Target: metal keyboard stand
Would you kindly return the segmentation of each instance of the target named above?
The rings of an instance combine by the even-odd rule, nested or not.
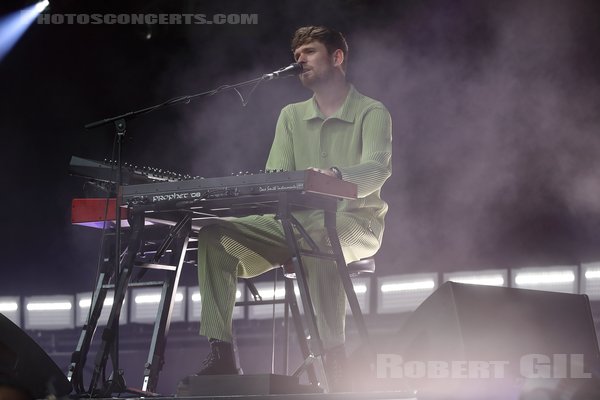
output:
[[[312,365],[317,359],[324,372],[325,365],[323,360],[324,348],[317,328],[314,308],[308,288],[306,271],[302,261],[302,256],[320,258],[335,261],[359,334],[365,348],[370,349],[368,332],[347,267],[337,232],[336,217],[338,199],[321,196],[303,197],[301,201],[297,200],[298,193],[290,193],[282,192],[280,196],[276,217],[281,221],[288,245],[292,253],[301,299],[305,313],[307,328],[310,336],[309,345],[309,353],[300,367],[293,373],[296,377]],[[292,214],[293,204],[301,204],[306,208],[323,210],[324,216],[324,225],[328,235],[331,247],[331,252],[322,252],[318,246]],[[295,233],[294,227],[301,237],[309,244],[310,250],[302,249],[299,244],[299,239]],[[328,392],[327,375],[323,374],[324,389]]]
[[[286,281],[286,291],[304,360],[292,375],[297,376],[306,371],[311,385],[320,387],[314,368],[315,361],[324,372],[324,348],[317,328],[314,308],[308,287],[306,272],[301,257],[314,257],[335,261],[362,341],[368,345],[368,335],[366,326],[347,268],[337,233],[336,218],[338,199],[334,197],[310,194],[293,191],[287,191],[242,197],[211,199],[197,204],[201,205],[199,215],[206,216],[210,214],[219,217],[274,213],[281,222],[288,246],[293,257],[309,339],[307,342],[291,282]],[[68,375],[78,393],[83,393],[82,370],[107,290],[115,287],[115,298],[107,325],[102,334],[102,343],[97,355],[91,383],[87,394],[95,397],[111,395],[98,389],[112,346],[114,328],[117,324],[127,288],[138,284],[130,282],[136,256],[143,242],[142,236],[146,211],[156,211],[157,207],[153,205],[130,207],[130,227],[128,245],[121,261],[121,271],[115,286],[108,285],[109,273],[101,274],[95,288],[89,321],[84,327],[77,349],[74,353]],[[194,206],[188,207],[182,206],[180,210],[175,212],[179,219],[159,248],[153,261],[145,266],[151,267],[157,263],[169,246],[173,245],[173,258],[175,262],[171,268],[161,265],[160,269],[169,269],[168,279],[157,283],[162,286],[162,295],[147,362],[145,366],[142,390],[126,389],[131,392],[150,397],[156,389],[159,374],[164,364],[164,354],[176,292],[192,228],[191,221],[195,211]],[[325,227],[332,247],[326,252],[322,251],[292,214],[295,210],[323,210]],[[303,238],[311,249],[302,248],[298,242]],[[326,377],[323,372],[323,389],[328,390]],[[121,376],[117,374],[118,383],[124,386]]]
[[[175,297],[191,231],[191,214],[187,212],[179,212],[179,221],[170,230],[149,263],[135,262],[143,242],[143,234],[145,222],[145,213],[151,206],[132,206],[129,211],[130,229],[127,247],[121,259],[121,270],[114,285],[108,284],[112,273],[102,271],[94,289],[89,319],[83,328],[76,350],[73,354],[67,377],[78,394],[95,397],[109,397],[114,393],[131,393],[146,396],[155,395],[159,374],[164,364],[164,354]],[[104,375],[109,356],[113,359],[117,356],[114,352],[115,331],[118,323],[127,288],[134,286],[162,286],[161,299],[154,328],[148,357],[144,370],[144,376],[141,390],[125,387],[122,371],[114,371],[108,381],[104,381]],[[115,289],[113,305],[106,326],[102,332],[102,341],[98,350],[88,392],[85,391],[82,374],[85,363],[106,295],[109,289]],[[131,283],[132,270],[136,267],[165,270],[166,277],[163,281]],[[169,248],[171,248],[171,265],[157,264]]]

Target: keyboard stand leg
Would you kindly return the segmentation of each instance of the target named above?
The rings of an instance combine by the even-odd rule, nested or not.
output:
[[[282,193],[279,203],[278,217],[282,224],[287,243],[291,252],[294,256],[293,261],[300,292],[308,330],[310,336],[309,347],[312,352],[305,360],[304,367],[308,367],[308,365],[313,363],[317,358],[323,371],[324,371],[323,356],[323,347],[318,330],[312,300],[308,288],[306,274],[302,260],[300,248],[293,230],[293,223],[289,209],[288,200],[286,196]],[[325,390],[328,391],[327,379],[324,373],[322,381]]]
[[[109,283],[110,278],[114,275],[114,235],[105,234],[103,238],[100,272],[92,295],[88,317],[85,324],[83,325],[81,334],[75,350],[72,354],[71,361],[68,369],[67,378],[71,383],[76,393],[81,394],[85,392],[85,386],[83,380],[83,371],[91,343],[93,339],[108,290],[105,286]],[[109,260],[104,261],[107,255]],[[107,251],[106,245],[109,247]]]
[[[108,398],[113,392],[125,391],[125,388],[121,387],[122,382],[122,378],[119,371],[113,371],[113,380],[106,390],[97,388],[101,378],[103,378],[109,354],[112,350],[113,361],[118,355],[114,350],[115,336],[115,332],[118,327],[120,314],[133,268],[136,255],[140,248],[142,240],[142,234],[144,226],[144,212],[137,212],[133,209],[131,212],[131,230],[127,248],[121,262],[121,270],[116,282],[114,300],[108,320],[107,324],[102,333],[102,342],[96,357],[94,369],[88,392],[92,396],[99,394]]]
[[[310,352],[301,317],[295,294],[293,281],[289,279],[285,279],[285,290],[287,298],[287,305],[289,306],[294,324],[295,329],[297,333],[299,346],[302,354],[305,360],[310,358]],[[317,387],[320,385],[313,365],[308,364],[306,368],[297,369],[294,373],[295,377],[306,369],[307,374],[309,381],[313,386]],[[287,367],[286,369],[286,375],[287,373]]]
[[[352,314],[360,337],[364,348],[367,352],[369,359],[373,362],[369,336],[365,321],[349,274],[342,250],[336,226],[336,217],[335,212],[325,211],[324,221],[328,234],[334,255],[335,255],[338,272],[341,279]]]
[[[176,294],[183,265],[186,255],[191,229],[191,214],[186,213],[180,221],[169,234],[174,244],[172,257],[177,263],[175,271],[169,271],[163,285],[157,318],[154,328],[148,359],[145,366],[142,391],[147,391],[154,392],[156,389],[160,372],[164,364],[164,356],[167,338],[170,326],[172,312],[176,298]]]

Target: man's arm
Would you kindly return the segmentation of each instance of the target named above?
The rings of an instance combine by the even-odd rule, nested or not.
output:
[[[382,106],[371,109],[367,112],[362,122],[362,153],[360,163],[355,165],[342,167],[336,166],[341,173],[343,180],[358,184],[358,198],[366,197],[381,188],[391,173],[392,133],[392,126],[391,117],[388,111]]]
[[[277,122],[274,140],[272,145],[266,165],[266,169],[271,170],[277,170],[282,169],[286,171],[291,171],[295,170],[295,161],[293,149],[292,130],[290,124],[290,120],[287,116],[286,107],[281,112]]]

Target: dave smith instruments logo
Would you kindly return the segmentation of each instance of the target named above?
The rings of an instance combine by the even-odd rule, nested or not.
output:
[[[302,190],[304,185],[302,184],[304,183],[290,183],[288,184],[282,184],[264,185],[258,186],[258,192],[261,193],[268,192],[272,192],[292,190]]]

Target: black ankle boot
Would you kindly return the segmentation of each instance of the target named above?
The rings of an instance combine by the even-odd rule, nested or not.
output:
[[[325,351],[325,371],[330,392],[348,392],[352,391],[352,384],[348,372],[347,360],[345,351],[345,347],[343,344],[329,349]]]
[[[209,339],[211,351],[202,364],[200,369],[195,375],[217,375],[238,374],[236,366],[235,357],[232,344],[231,343],[213,339]]]

